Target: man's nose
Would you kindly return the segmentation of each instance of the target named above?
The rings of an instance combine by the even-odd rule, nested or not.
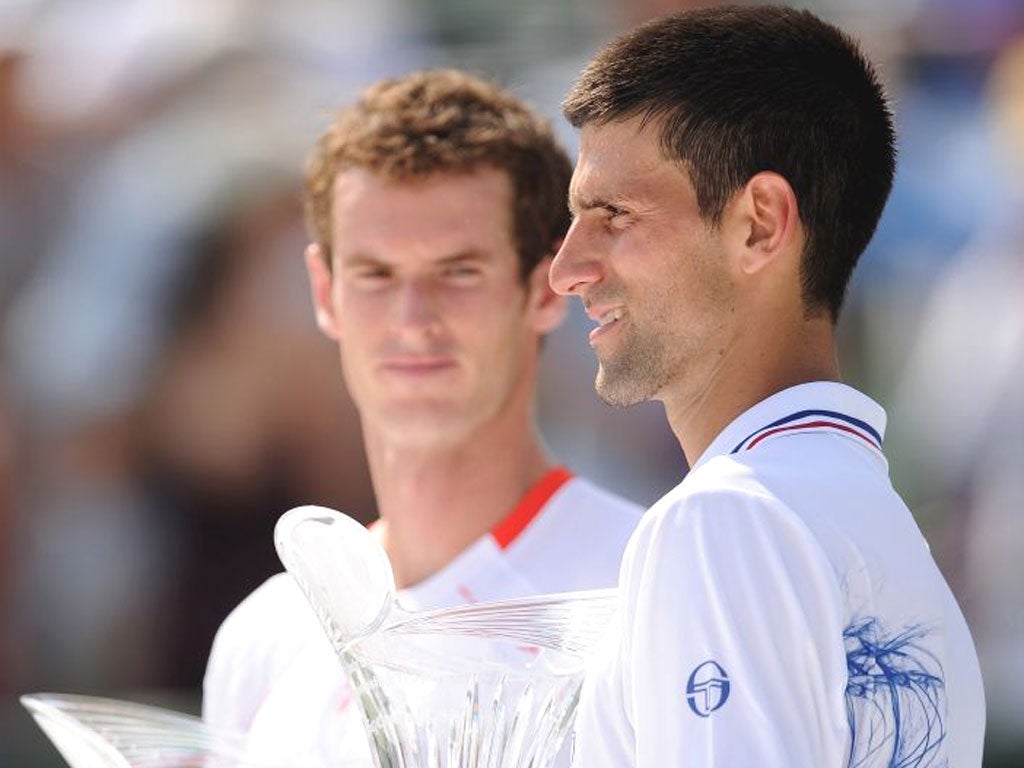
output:
[[[577,294],[588,285],[598,282],[602,278],[601,264],[593,241],[582,224],[580,219],[576,219],[570,227],[552,263],[549,273],[549,281],[552,288],[557,294],[566,295]]]
[[[421,332],[438,326],[440,316],[437,298],[433,289],[426,280],[410,280],[399,286],[395,310],[395,319],[397,324],[401,329],[413,332]]]

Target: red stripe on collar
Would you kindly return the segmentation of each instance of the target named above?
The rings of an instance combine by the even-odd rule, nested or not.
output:
[[[500,548],[505,550],[533,520],[553,495],[568,481],[574,477],[573,473],[565,467],[559,466],[551,470],[526,492],[512,511],[492,529],[491,534]]]
[[[779,427],[762,432],[747,444],[746,450],[750,450],[763,440],[777,434],[797,430],[813,430],[825,428],[841,431],[858,437],[876,451],[878,451],[878,446],[872,439],[853,427],[834,421],[818,420]]]

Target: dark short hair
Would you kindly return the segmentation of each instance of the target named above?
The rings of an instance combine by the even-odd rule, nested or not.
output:
[[[420,179],[439,173],[468,173],[487,166],[507,173],[512,186],[512,235],[520,260],[520,272],[524,279],[544,257],[554,253],[571,220],[566,201],[572,166],[567,154],[554,137],[550,125],[513,94],[495,85],[458,70],[422,70],[399,78],[382,81],[364,90],[355,102],[343,109],[319,140],[307,165],[305,192],[307,219],[313,237],[326,254],[330,254],[331,214],[334,180],[339,172],[357,167],[396,181]]]
[[[710,8],[670,15],[641,26],[607,45],[581,74],[563,104],[565,116],[576,127],[640,117],[658,122],[663,155],[686,168],[696,192],[702,217],[717,226],[729,198],[759,171],[774,171],[785,177],[794,189],[807,238],[801,266],[802,294],[807,309],[826,309],[835,321],[855,264],[874,233],[892,185],[895,168],[895,137],[890,108],[875,70],[849,36],[806,11],[764,6]]]

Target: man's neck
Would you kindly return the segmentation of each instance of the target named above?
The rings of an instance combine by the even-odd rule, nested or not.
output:
[[[493,528],[512,511],[523,495],[553,467],[532,424],[525,423],[517,429],[488,428],[459,443],[427,450],[393,445],[368,430],[366,437],[367,451],[381,519],[376,528],[391,561],[399,588],[411,586],[438,572],[470,545]]]
[[[773,394],[796,385],[816,381],[839,381],[839,375],[832,322],[826,318],[809,320],[802,318],[785,327],[762,325],[763,332],[742,335],[712,364],[694,373],[665,392],[664,401],[669,421],[690,466],[694,465],[718,434],[742,413]]]

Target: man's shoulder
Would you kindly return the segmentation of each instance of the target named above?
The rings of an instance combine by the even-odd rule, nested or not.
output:
[[[643,507],[582,477],[576,476],[564,485],[547,503],[533,526],[525,532],[539,537],[573,541],[584,539],[595,543],[604,542],[615,549],[621,551],[644,515]],[[524,535],[524,542],[529,540]]]
[[[685,539],[698,540],[702,536],[715,536],[717,530],[724,536],[726,531],[752,533],[758,530],[804,527],[799,515],[789,505],[784,494],[778,493],[776,478],[742,458],[724,455],[711,460],[692,471],[677,485],[651,507],[640,528],[639,538],[643,539],[662,529],[668,529]],[[667,530],[658,535],[669,535]]]
[[[732,455],[722,455],[714,458],[688,473],[684,479],[657,502],[652,509],[700,508],[710,503],[717,505],[744,502],[765,503],[774,497],[772,491],[765,481],[765,473],[743,457]]]
[[[288,642],[289,638],[297,640],[306,634],[311,627],[315,627],[315,617],[299,587],[289,573],[279,573],[269,578],[239,603],[222,623],[215,640],[215,646],[229,646],[233,648],[258,644],[268,645]]]
[[[547,504],[550,509],[562,509],[576,511],[587,515],[589,520],[594,520],[594,515],[620,520],[627,525],[635,526],[644,511],[643,507],[632,501],[601,486],[583,476],[575,476],[560,489]]]
[[[643,509],[638,505],[583,478],[576,476],[564,484],[551,497],[531,523],[504,552],[506,559],[537,592],[552,592],[611,587],[616,583],[621,559],[628,542],[643,515]]]
[[[216,633],[204,677],[203,716],[211,724],[231,728],[247,728],[275,675],[300,652],[307,647],[312,638],[325,637],[319,628],[314,614],[297,585],[289,574],[283,573],[271,577],[251,593],[229,614]]]
[[[810,493],[820,491],[819,486],[836,489],[859,484],[889,488],[887,476],[878,463],[865,461],[863,456],[852,452],[849,438],[829,434],[805,435],[795,439],[779,438],[751,451],[718,455],[703,463],[693,470],[654,506],[699,508],[710,503],[714,505],[768,507],[786,506],[804,490]]]
[[[233,613],[248,618],[254,618],[268,611],[281,611],[292,612],[305,607],[306,603],[305,599],[295,580],[287,572],[281,572],[270,577],[248,595],[237,607]]]

